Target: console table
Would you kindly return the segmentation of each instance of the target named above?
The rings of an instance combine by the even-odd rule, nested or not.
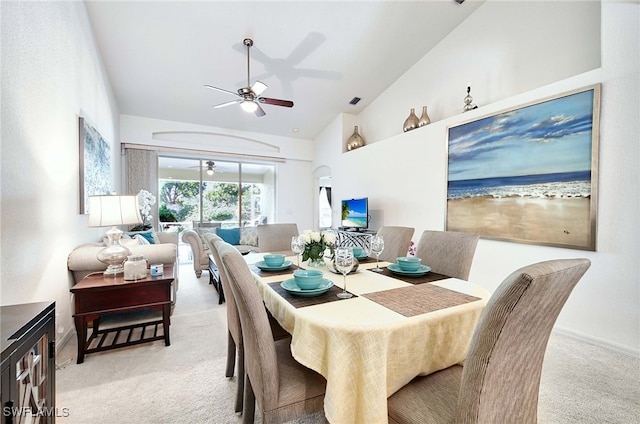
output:
[[[170,345],[169,331],[171,302],[171,286],[175,278],[173,266],[165,266],[163,276],[148,276],[144,279],[132,281],[125,281],[122,274],[112,277],[106,277],[101,273],[90,274],[69,290],[74,294],[75,315],[73,315],[77,334],[78,348],[77,364],[83,363],[85,354],[113,349],[158,340],[164,340],[166,347]],[[125,320],[132,318],[132,313],[145,310],[161,312],[153,314],[150,319],[144,317],[136,322],[100,329],[101,319],[107,321],[115,317]],[[92,333],[87,337],[89,323],[93,324]]]
[[[0,319],[1,377],[0,394],[2,410],[0,414],[0,422],[4,424],[28,422],[33,423],[55,423],[56,415],[64,410],[56,411],[55,398],[55,302],[38,302],[26,304],[4,306],[0,307]]]

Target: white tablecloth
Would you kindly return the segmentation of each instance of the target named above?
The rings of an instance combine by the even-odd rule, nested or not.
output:
[[[293,275],[254,276],[267,307],[285,329],[292,334],[291,348],[294,358],[302,364],[322,374],[327,380],[324,411],[330,423],[387,423],[387,398],[416,376],[429,374],[463,361],[474,329],[489,296],[488,292],[477,285],[457,279],[445,279],[431,284],[479,297],[481,300],[411,317],[406,317],[362,296],[311,306],[296,308],[271,288],[267,283],[283,281]],[[358,272],[347,276],[347,290],[357,295],[412,285],[365,269],[375,267],[374,263],[360,265]],[[324,266],[325,276],[342,288],[342,276],[330,272]],[[289,259],[296,263],[294,257]]]

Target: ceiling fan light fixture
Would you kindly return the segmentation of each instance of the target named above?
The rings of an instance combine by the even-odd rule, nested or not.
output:
[[[245,100],[240,103],[240,105],[244,111],[250,113],[254,113],[256,110],[258,106],[254,101],[250,100]]]

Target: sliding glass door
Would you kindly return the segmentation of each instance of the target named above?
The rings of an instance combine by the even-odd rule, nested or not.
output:
[[[275,187],[275,164],[261,164],[224,160],[215,160],[207,158],[192,158],[159,156],[159,216],[162,227],[178,226],[183,228],[202,227],[228,227],[251,226],[274,221]]]

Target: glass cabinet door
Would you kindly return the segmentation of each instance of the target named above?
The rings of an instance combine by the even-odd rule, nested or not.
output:
[[[47,334],[43,334],[40,338],[16,363],[16,373],[13,410],[17,412],[13,422],[20,424],[47,423],[48,407],[52,405],[47,401],[48,391],[48,377],[49,339]]]

